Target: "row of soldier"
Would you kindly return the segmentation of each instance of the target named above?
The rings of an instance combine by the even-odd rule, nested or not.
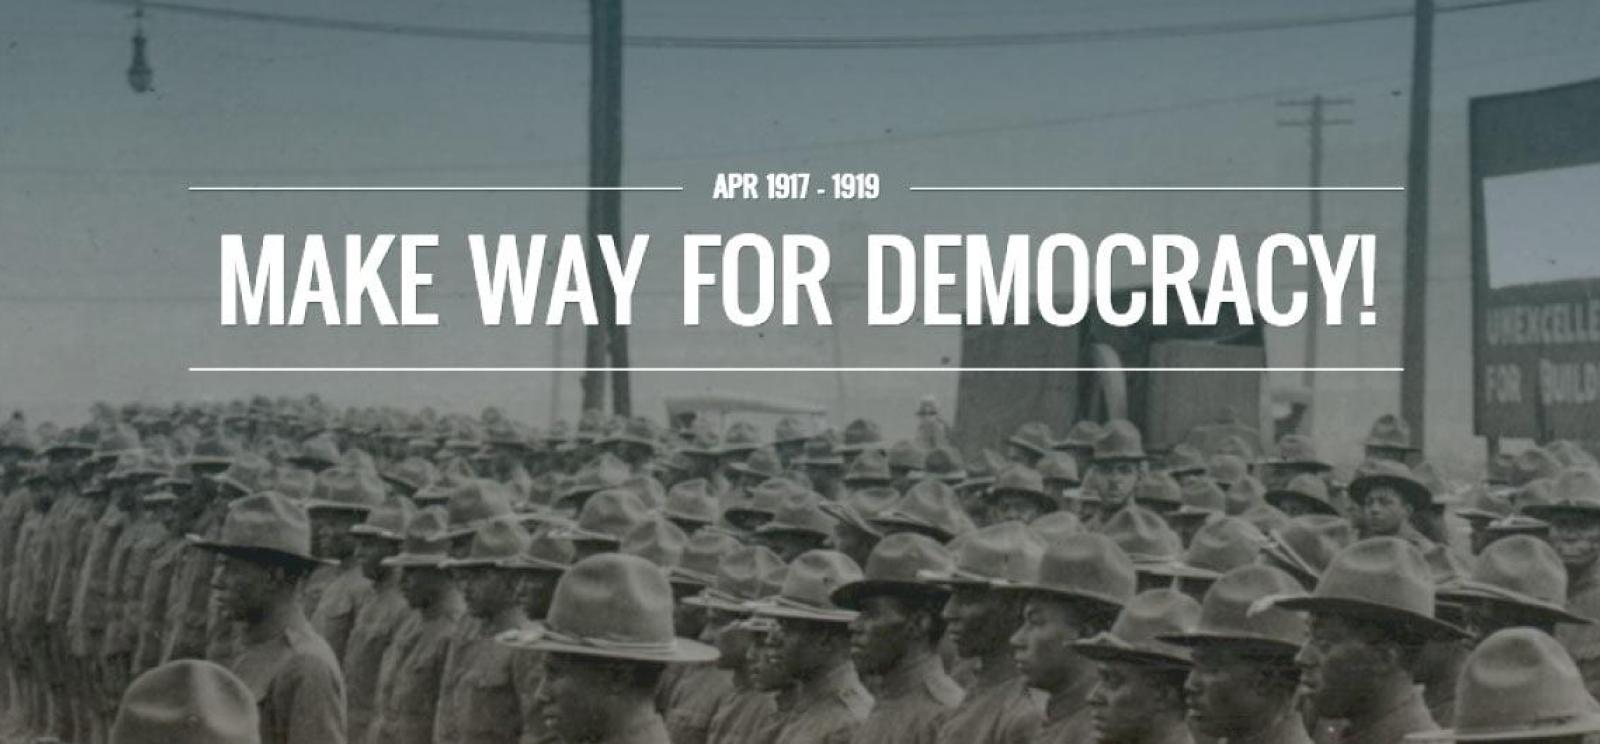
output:
[[[1518,691],[1473,689],[1466,681],[1485,664],[1537,661],[1538,695],[1593,713],[1588,691],[1547,688],[1552,675],[1596,671],[1594,572],[1600,549],[1600,481],[1575,447],[1536,448],[1498,469],[1507,477],[1457,493],[1414,458],[1401,423],[1389,416],[1376,423],[1354,478],[1340,484],[1304,437],[1285,437],[1272,457],[1256,456],[1240,436],[1152,459],[1131,424],[1077,425],[1060,441],[1033,423],[969,466],[941,441],[886,444],[866,421],[850,425],[841,439],[807,436],[789,421],[768,445],[746,428],[670,435],[639,419],[546,439],[488,415],[479,427],[442,421],[433,433],[305,424],[251,408],[242,427],[230,413],[199,421],[213,436],[195,436],[186,423],[121,412],[39,444],[19,426],[0,435],[7,497],[0,521],[5,561],[5,680],[16,731],[78,741],[134,741],[141,722],[217,697],[218,679],[240,684],[255,708],[220,717],[266,741],[771,741],[1388,741],[1450,723],[1482,729],[1549,717],[1551,710],[1457,705],[1477,693],[1512,700]],[[126,684],[138,675],[118,721],[111,723]],[[178,720],[201,721],[218,710],[189,711]]]

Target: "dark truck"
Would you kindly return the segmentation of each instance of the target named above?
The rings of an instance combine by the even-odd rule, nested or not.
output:
[[[1224,311],[1215,326],[1185,325],[1182,313],[1170,313],[1168,325],[1143,324],[1120,328],[1103,323],[1092,311],[1082,325],[1063,329],[1045,324],[973,326],[963,329],[954,431],[956,442],[969,457],[1006,439],[1022,422],[1044,421],[1060,436],[1073,421],[1127,418],[1140,427],[1150,451],[1162,451],[1182,441],[1230,433],[1273,431],[1265,372],[1256,371],[1268,365],[1260,325],[1241,325],[1232,313]],[[1176,367],[1225,368],[1221,371],[1133,372],[1129,368],[1172,368]],[[998,367],[1049,368],[1092,368],[1082,371],[981,371]],[[1124,307],[1131,288],[1118,291],[1117,307]],[[1204,303],[1203,293],[1196,288],[1197,301]],[[1177,307],[1174,293],[1168,307]]]

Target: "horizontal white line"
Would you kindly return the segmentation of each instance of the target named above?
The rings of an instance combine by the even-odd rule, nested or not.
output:
[[[610,192],[677,192],[685,190],[684,186],[190,186],[186,189],[191,192]]]
[[[1402,367],[1049,367],[675,367],[537,367],[443,366],[424,367],[292,366],[268,367],[190,366],[187,371],[203,373],[530,373],[587,372],[686,373],[726,372],[737,373],[764,372],[799,373],[813,372],[826,373],[855,372],[884,373],[956,373],[971,372],[994,373],[1080,372],[1118,371],[1132,373],[1171,372],[1219,373],[1305,372],[1402,372]]]
[[[907,189],[913,192],[1403,192],[1406,188],[1401,186],[1176,186],[912,186]]]

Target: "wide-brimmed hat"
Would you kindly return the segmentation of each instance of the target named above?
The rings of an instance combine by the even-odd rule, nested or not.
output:
[[[1057,441],[1052,445],[1053,449],[1064,451],[1075,451],[1085,453],[1091,452],[1102,433],[1102,428],[1094,421],[1082,420],[1074,423],[1069,429],[1063,439]]]
[[[1254,563],[1266,540],[1265,535],[1248,522],[1237,517],[1219,517],[1198,529],[1181,559],[1171,563],[1140,566],[1140,570],[1149,574],[1208,580],[1213,580],[1238,567]]]
[[[756,529],[755,534],[762,536],[789,534],[806,535],[822,539],[831,538],[836,520],[820,507],[823,500],[817,493],[807,490],[797,490],[784,495],[774,511],[773,518]]]
[[[242,452],[235,456],[221,473],[209,477],[218,488],[218,492],[224,497],[235,498],[262,490],[269,485],[269,480],[273,473],[272,463],[262,456],[247,452]],[[286,495],[291,495],[287,490],[277,489]]]
[[[835,448],[833,440],[827,436],[816,436],[806,440],[802,451],[794,460],[793,464],[797,466],[833,466],[842,467],[844,463],[844,458]]]
[[[887,454],[887,463],[891,473],[898,471],[907,473],[919,470],[924,467],[927,451],[915,441],[903,439],[895,441],[890,447]]]
[[[1401,452],[1414,452],[1419,450],[1412,443],[1411,429],[1408,423],[1394,414],[1384,414],[1374,421],[1363,444],[1370,449],[1387,450]]]
[[[1051,511],[1057,508],[1058,504],[1046,494],[1043,479],[1040,473],[1032,468],[1018,464],[1011,464],[996,473],[994,482],[983,496],[986,501],[992,501],[1004,496],[1019,496],[1029,499],[1045,511]]]
[[[1119,419],[1109,422],[1103,429],[1101,434],[1094,442],[1091,458],[1094,463],[1105,463],[1121,461],[1146,461],[1148,457],[1143,448],[1142,437],[1136,426],[1128,421]]]
[[[1554,480],[1548,498],[1540,503],[1528,503],[1521,508],[1524,514],[1547,521],[1558,515],[1580,515],[1600,520],[1600,471],[1582,468],[1569,468],[1561,472]]]
[[[1168,636],[1190,632],[1197,626],[1202,611],[1200,604],[1187,595],[1172,589],[1157,589],[1138,594],[1129,599],[1108,631],[1073,644],[1074,650],[1084,657],[1103,662],[1117,662],[1162,667],[1188,667],[1191,663],[1190,649],[1162,639]]]
[[[1480,643],[1466,658],[1456,682],[1455,711],[1452,729],[1418,732],[1408,736],[1407,741],[1521,741],[1575,738],[1600,731],[1600,705],[1587,689],[1585,679],[1566,649],[1549,635],[1530,628],[1510,628],[1494,633]]]
[[[410,495],[419,492],[437,480],[439,476],[437,468],[430,462],[422,458],[413,456],[405,459],[380,471],[380,477],[392,486],[406,495]]]
[[[1548,540],[1552,527],[1549,522],[1518,514],[1514,514],[1490,522],[1483,528],[1491,541],[1497,539],[1514,535],[1525,535]]]
[[[1231,488],[1234,483],[1238,482],[1249,475],[1249,467],[1245,459],[1237,455],[1225,454],[1214,454],[1207,461],[1207,473],[1225,489]]]
[[[841,586],[833,591],[832,600],[837,606],[859,611],[861,602],[867,597],[886,594],[942,595],[946,590],[918,580],[918,572],[944,573],[954,569],[954,559],[946,547],[924,535],[903,532],[888,536],[876,544],[868,557],[861,579]]]
[[[1544,448],[1560,462],[1562,466],[1567,468],[1578,467],[1595,468],[1600,467],[1600,462],[1580,444],[1574,441],[1565,439],[1548,442]]]
[[[1287,434],[1278,439],[1276,456],[1259,460],[1258,465],[1295,471],[1315,473],[1325,473],[1333,470],[1332,465],[1318,457],[1316,443],[1309,437],[1298,434]]]
[[[303,441],[295,454],[286,459],[289,463],[298,467],[314,470],[336,466],[343,461],[336,441],[330,432],[322,432]]]
[[[900,531],[916,531],[943,542],[972,531],[977,528],[953,489],[945,483],[934,480],[924,480],[916,483],[890,507],[867,520],[887,534]]]
[[[1281,510],[1285,510],[1285,504],[1292,502],[1302,505],[1320,514],[1337,516],[1341,513],[1332,502],[1326,480],[1319,475],[1305,473],[1292,477],[1282,488],[1268,490],[1264,497],[1269,504]]]
[[[1007,439],[1008,444],[1014,445],[1037,455],[1043,455],[1051,451],[1054,440],[1052,432],[1047,424],[1037,421],[1032,421],[1021,424],[1013,435]]]
[[[718,529],[702,529],[690,536],[677,564],[670,572],[670,580],[676,584],[685,584],[709,587],[716,583],[719,567],[724,556],[738,549],[741,544],[732,534]]]
[[[1424,511],[1433,504],[1433,494],[1427,485],[1406,465],[1394,461],[1380,460],[1367,463],[1364,472],[1352,480],[1347,489],[1350,498],[1358,504],[1364,504],[1372,489],[1383,487],[1394,489],[1410,506],[1413,511]]]
[[[194,534],[186,536],[190,545],[239,559],[259,563],[281,564],[305,568],[331,563],[314,556],[311,549],[311,529],[308,515],[302,505],[277,493],[268,491],[240,498],[230,504],[217,538],[211,539]]]
[[[1536,480],[1548,478],[1553,479],[1558,476],[1564,467],[1560,460],[1548,450],[1542,447],[1534,446],[1520,452],[1514,457],[1513,478],[1514,485],[1522,485]]]
[[[124,693],[109,735],[110,744],[260,744],[259,714],[255,694],[245,682],[224,667],[207,661],[186,659],[173,661],[149,670],[135,678]]]
[[[1390,537],[1374,537],[1354,543],[1336,556],[1323,573],[1311,594],[1281,598],[1276,602],[1285,609],[1306,611],[1316,614],[1351,617],[1382,622],[1387,627],[1418,640],[1465,638],[1466,632],[1436,618],[1436,589],[1432,571],[1426,559],[1414,546],[1402,539]]]
[[[660,433],[652,420],[641,417],[634,417],[627,420],[610,432],[600,438],[599,443],[603,444],[624,442],[636,444],[647,448],[652,452],[658,449],[660,444]]]
[[[582,468],[564,483],[557,493],[556,505],[569,507],[575,510],[581,509],[586,499],[598,492],[624,486],[632,476],[626,464],[607,452],[596,458]]]
[[[1181,494],[1182,504],[1177,510],[1164,516],[1175,528],[1182,524],[1191,524],[1196,521],[1206,521],[1225,514],[1227,507],[1227,495],[1213,479],[1205,476],[1196,476],[1181,485]]]
[[[1175,531],[1155,512],[1131,503],[1115,513],[1101,525],[1100,531],[1119,545],[1136,565],[1168,564],[1178,560],[1184,551],[1182,537]]]
[[[840,501],[824,501],[820,506],[827,514],[860,530],[881,537],[883,533],[881,528],[868,521],[886,512],[902,498],[900,492],[889,486],[872,486],[848,490]]]
[[[648,517],[622,537],[618,552],[643,557],[670,572],[678,566],[689,541],[688,534],[664,516],[657,514]]]
[[[736,455],[751,452],[761,447],[763,443],[756,427],[748,422],[741,421],[732,423],[720,440],[720,445],[717,451],[717,455]]]
[[[842,434],[842,441],[836,449],[839,454],[846,454],[863,452],[869,450],[885,450],[886,448],[879,425],[874,421],[862,418],[858,418],[847,425]]]
[[[842,608],[834,603],[832,597],[835,590],[847,584],[860,581],[863,575],[859,566],[845,554],[830,550],[812,550],[801,554],[790,563],[781,589],[776,595],[750,604],[751,613],[761,616],[789,619],[829,622],[849,622],[856,617],[857,611]]]
[[[1441,586],[1437,593],[1441,600],[1459,604],[1463,601],[1478,601],[1512,608],[1516,613],[1550,623],[1592,624],[1593,620],[1572,613],[1566,608],[1568,577],[1559,556],[1547,542],[1533,536],[1517,535],[1500,539],[1487,546],[1477,557],[1469,577]]]
[[[473,538],[465,557],[448,559],[440,565],[447,569],[497,567],[503,562],[517,557],[525,553],[531,540],[531,536],[519,521],[513,517],[500,517],[488,521],[473,532]]]
[[[1292,657],[1309,638],[1309,627],[1305,614],[1272,605],[1271,599],[1300,589],[1300,585],[1288,574],[1275,568],[1259,565],[1250,565],[1237,568],[1223,575],[1209,588],[1202,599],[1200,617],[1192,630],[1165,636],[1164,640],[1180,645],[1191,646],[1222,644],[1243,646],[1257,651]]]
[[[959,452],[949,447],[935,447],[926,454],[921,468],[912,472],[910,476],[913,480],[934,479],[952,486],[966,479],[967,473],[964,466],[964,461]]]
[[[1196,446],[1186,443],[1181,443],[1176,445],[1169,451],[1164,459],[1164,472],[1175,478],[1206,473],[1208,465],[1205,456]]]
[[[886,455],[880,450],[873,449],[864,451],[852,461],[846,470],[842,479],[847,486],[886,485],[893,480]]]
[[[790,494],[808,491],[805,487],[787,478],[771,478],[759,484],[742,494],[736,490],[725,491],[723,503],[723,517],[732,523],[765,521],[773,518],[779,505]]]
[[[1184,504],[1182,489],[1174,478],[1162,472],[1152,472],[1139,479],[1133,490],[1133,501],[1140,506],[1160,514],[1167,514],[1180,510]]]
[[[1051,452],[1041,458],[1037,468],[1042,479],[1045,484],[1056,484],[1070,488],[1075,487],[1081,484],[1081,479],[1078,469],[1076,459],[1070,455],[1062,452]]]
[[[775,445],[808,440],[812,435],[808,428],[803,424],[801,420],[792,416],[786,416],[779,420],[775,426],[772,443]]]
[[[595,494],[586,502],[575,523],[554,525],[553,529],[555,536],[575,541],[596,541],[619,545],[626,535],[648,519],[649,509],[635,492],[625,489],[609,489]]]
[[[1517,489],[1492,486],[1486,483],[1479,483],[1470,487],[1462,494],[1460,506],[1454,511],[1456,515],[1471,522],[1488,522],[1512,515],[1516,510],[1514,499]]]
[[[720,655],[715,648],[675,636],[673,620],[673,595],[665,570],[638,556],[607,553],[584,558],[571,566],[557,582],[547,617],[530,630],[506,632],[496,638],[501,644],[544,652],[661,663],[697,663],[713,661]]]
[[[232,440],[214,434],[198,440],[194,445],[185,461],[196,475],[214,474],[223,471],[240,452],[240,447]]]
[[[416,513],[416,508],[408,498],[396,495],[390,495],[375,508],[368,512],[366,520],[362,524],[353,525],[349,530],[351,534],[368,536],[398,542],[405,540],[406,527]]]
[[[388,567],[438,567],[448,558],[449,542],[445,530],[449,516],[442,507],[434,506],[418,510],[406,526],[404,539],[400,553],[381,560],[381,565]]]
[[[499,483],[485,479],[471,478],[454,487],[447,498],[445,506],[449,518],[446,530],[446,537],[451,539],[473,533],[481,526],[494,519],[512,516],[511,497],[509,490]]]
[[[751,601],[775,595],[781,590],[788,567],[775,552],[763,546],[740,546],[722,555],[718,562],[714,583],[701,593],[683,600],[686,604],[732,613],[748,613]]]
[[[662,512],[668,518],[684,524],[704,526],[714,524],[719,516],[719,505],[717,500],[711,493],[708,481],[702,478],[695,478],[674,484],[672,488],[668,490]]]
[[[919,581],[942,585],[991,586],[998,584],[1019,584],[1037,577],[1039,562],[1043,556],[1045,546],[1035,533],[1021,522],[1008,521],[994,524],[962,534],[948,544],[956,563],[950,569],[942,571],[920,571],[917,576]]]
[[[565,571],[576,558],[576,549],[572,542],[553,535],[549,526],[532,531],[526,550],[518,555],[500,560],[495,564],[500,568],[551,573],[559,573]]]
[[[760,478],[772,478],[781,476],[783,472],[783,466],[775,451],[766,447],[753,450],[743,461],[732,464],[727,468],[731,471]]]
[[[1038,562],[1032,563],[1033,571],[1019,578],[994,582],[997,589],[1047,595],[1051,598],[1086,602],[1115,611],[1121,608],[1134,596],[1137,584],[1136,571],[1133,562],[1117,544],[1105,535],[1084,532],[1046,543]]]
[[[370,470],[345,466],[328,467],[317,474],[315,487],[311,496],[306,502],[308,512],[325,511],[351,512],[365,514],[382,503],[386,489],[376,473]]]
[[[1294,518],[1280,528],[1267,533],[1267,541],[1262,550],[1263,555],[1271,560],[1272,564],[1291,573],[1308,589],[1313,587],[1336,555],[1356,540],[1355,527],[1345,518],[1326,515],[1303,515]]]
[[[1086,527],[1081,518],[1072,512],[1062,511],[1056,511],[1037,517],[1028,523],[1028,527],[1047,545],[1086,531]]]

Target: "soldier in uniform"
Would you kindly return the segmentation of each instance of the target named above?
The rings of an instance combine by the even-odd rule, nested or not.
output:
[[[1310,744],[1311,740],[1297,707],[1299,675],[1292,660],[1309,635],[1304,615],[1265,604],[1264,600],[1301,591],[1297,579],[1276,568],[1255,565],[1237,568],[1223,575],[1204,595],[1198,620],[1190,631],[1163,636],[1164,640],[1191,648],[1193,665],[1185,684],[1188,726],[1197,740],[1211,739],[1220,743],[1257,742],[1261,744]]]
[[[715,580],[698,594],[680,600],[683,604],[703,608],[707,614],[705,637],[716,644],[721,654],[715,663],[718,667],[731,672],[732,692],[713,712],[705,733],[706,744],[739,744],[754,740],[774,711],[774,701],[768,692],[757,687],[752,676],[756,656],[765,635],[745,626],[744,620],[749,614],[748,603],[776,595],[781,589],[787,566],[769,549],[758,546],[744,546],[723,555],[718,561]],[[675,711],[667,711],[671,728]],[[693,721],[680,728],[693,728]]]
[[[360,607],[367,603],[374,593],[373,583],[356,557],[356,543],[351,531],[382,501],[385,487],[374,472],[352,466],[335,466],[319,472],[313,497],[305,504],[313,525],[317,555],[337,564],[337,570],[325,580],[310,617],[313,626],[327,641],[337,657],[342,659]]]
[[[1588,693],[1574,662],[1557,642],[1538,630],[1513,627],[1490,635],[1468,656],[1458,680],[1458,693],[1462,703],[1452,720],[1452,729],[1417,733],[1411,740],[1422,742],[1485,741],[1572,744],[1592,740],[1600,730],[1600,702]]]
[[[833,588],[862,580],[861,569],[842,552],[815,549],[797,556],[791,563],[779,595],[751,606],[757,616],[775,618],[778,628],[766,642],[774,652],[774,660],[795,690],[793,706],[779,727],[772,744],[848,743],[873,706],[873,699],[861,683],[850,660],[850,625],[857,613],[834,605],[830,596]]]
[[[203,661],[178,661],[147,672],[134,681],[123,696],[121,708],[111,729],[110,744],[260,744],[260,726],[254,698],[250,688],[235,675],[219,665]]]
[[[143,588],[156,572],[155,558],[165,548],[181,549],[182,542],[170,528],[175,498],[170,492],[158,491],[141,496],[133,524],[128,528],[126,545],[113,554],[106,623],[94,670],[101,697],[101,716],[113,715],[120,694],[134,677],[146,669],[134,669],[134,660],[145,618],[158,618],[143,605]],[[163,594],[168,582],[161,581]]]
[[[933,586],[949,588],[950,597],[941,613],[947,624],[947,634],[959,656],[974,663],[974,678],[963,701],[941,720],[937,740],[942,744],[1018,744],[1036,740],[1043,720],[1044,705],[1019,672],[1010,641],[1022,624],[1022,594],[994,590],[995,583],[1018,583],[1035,577],[1045,548],[1036,535],[1021,523],[1008,522],[991,525],[966,534],[950,543],[956,564],[949,571],[920,573],[917,578]]]
[[[876,679],[876,700],[872,711],[857,731],[854,741],[860,744],[933,744],[937,735],[938,719],[964,699],[961,687],[946,673],[937,649],[945,628],[941,613],[949,594],[945,589],[916,581],[918,571],[947,572],[955,566],[947,548],[927,536],[907,532],[891,535],[878,543],[869,556],[861,580],[841,586],[833,591],[834,604],[860,613],[851,623],[851,656],[859,673]]]
[[[209,551],[187,550],[177,555],[174,575],[168,590],[161,650],[157,663],[187,658],[204,658],[207,646],[215,556]],[[195,486],[177,504],[178,520],[195,534],[211,535],[220,530],[227,510],[227,502],[222,496],[222,487],[216,480],[234,461],[236,453],[228,442],[212,439],[199,442],[188,460]]]
[[[1412,526],[1413,515],[1424,511],[1432,505],[1432,494],[1426,485],[1405,466],[1396,462],[1385,460],[1364,464],[1362,474],[1352,480],[1348,487],[1349,496],[1361,510],[1363,517],[1358,523],[1362,531],[1362,537],[1388,536],[1401,538],[1423,550],[1431,548],[1434,543]]]
[[[363,574],[375,587],[372,596],[357,609],[342,662],[347,684],[348,741],[359,743],[367,740],[366,733],[374,717],[380,670],[384,655],[403,621],[411,612],[400,586],[402,569],[383,566],[383,561],[398,553],[408,524],[416,511],[408,498],[392,495],[369,514],[366,522],[351,527],[350,531],[356,542],[355,559]]]
[[[1189,632],[1195,628],[1201,609],[1197,602],[1183,593],[1165,588],[1138,594],[1128,601],[1109,631],[1075,644],[1076,653],[1099,663],[1098,683],[1087,700],[1096,741],[1106,744],[1192,744],[1193,740],[1186,723],[1184,688],[1190,665],[1190,651],[1160,638],[1164,635]]]
[[[1417,548],[1398,538],[1382,537],[1358,541],[1335,557],[1310,596],[1280,600],[1277,605],[1290,610],[1305,610],[1311,614],[1311,634],[1296,659],[1302,670],[1302,685],[1309,691],[1315,712],[1322,718],[1348,721],[1340,740],[1346,744],[1398,744],[1409,734],[1437,728],[1416,685],[1415,670],[1423,646],[1428,642],[1463,637],[1463,631],[1435,619],[1435,587],[1429,567]]]
[[[536,704],[545,713],[555,734],[563,741],[599,744],[669,744],[666,725],[654,706],[653,695],[664,667],[669,664],[707,662],[717,658],[716,650],[695,641],[676,637],[672,621],[673,601],[667,577],[659,567],[636,555],[604,554],[577,561],[558,582],[547,620],[539,629],[504,635],[501,639],[515,648],[543,652],[543,681],[538,688]]]
[[[705,744],[712,718],[735,692],[733,670],[719,665],[715,663],[673,665],[665,674],[657,697],[658,707],[665,719],[672,739],[677,744]],[[721,557],[740,548],[740,544],[731,534],[718,530],[701,530],[689,539],[677,564],[669,570],[669,578],[675,597],[674,624],[679,636],[714,643],[716,632],[711,630],[710,610],[686,601],[714,584]],[[635,538],[647,528],[641,528],[634,533]],[[623,552],[632,552],[629,545],[625,544]]]
[[[346,743],[345,684],[337,659],[306,618],[301,603],[302,583],[319,560],[312,555],[310,523],[303,507],[277,493],[263,492],[232,502],[216,539],[188,535],[190,545],[221,556],[217,590],[218,601],[228,617],[241,624],[241,651],[226,666],[246,683],[257,701],[262,744],[342,744]]]
[[[1092,476],[1097,485],[1096,494],[1100,500],[1099,510],[1089,522],[1094,525],[1103,522],[1132,502],[1135,487],[1148,471],[1148,457],[1143,449],[1141,433],[1132,423],[1125,420],[1115,420],[1107,424],[1094,442],[1086,481]]]
[[[1010,640],[1019,668],[1030,686],[1048,694],[1039,741],[1064,744],[1088,740],[1093,736],[1088,700],[1098,681],[1094,662],[1076,652],[1072,644],[1108,632],[1122,607],[1134,596],[1137,582],[1133,561],[1111,538],[1101,534],[1078,533],[1049,542],[1033,572],[1014,585],[996,591],[1017,593],[1025,598],[1022,623]]]
[[[1550,541],[1565,568],[1567,577],[1567,607],[1575,614],[1600,623],[1600,477],[1591,469],[1567,469],[1557,477],[1548,503],[1533,503],[1523,507],[1526,515],[1551,523]],[[1567,650],[1581,671],[1591,693],[1600,693],[1600,625],[1568,625],[1558,627],[1555,636]]]
[[[537,668],[525,662],[526,654],[494,641],[497,635],[528,629],[532,625],[517,597],[518,571],[501,567],[499,562],[519,557],[527,551],[531,538],[514,518],[499,518],[479,528],[466,557],[453,559],[444,564],[465,592],[468,613],[478,622],[448,652],[434,736],[436,744],[512,744],[535,729],[533,693],[537,683]]]
[[[371,725],[370,742],[388,744],[432,744],[446,652],[464,608],[442,563],[447,559],[449,543],[445,536],[446,515],[441,506],[420,510],[407,527],[406,540],[400,553],[381,562],[385,567],[401,570],[401,590],[412,611],[384,656],[380,671],[376,719]]]

